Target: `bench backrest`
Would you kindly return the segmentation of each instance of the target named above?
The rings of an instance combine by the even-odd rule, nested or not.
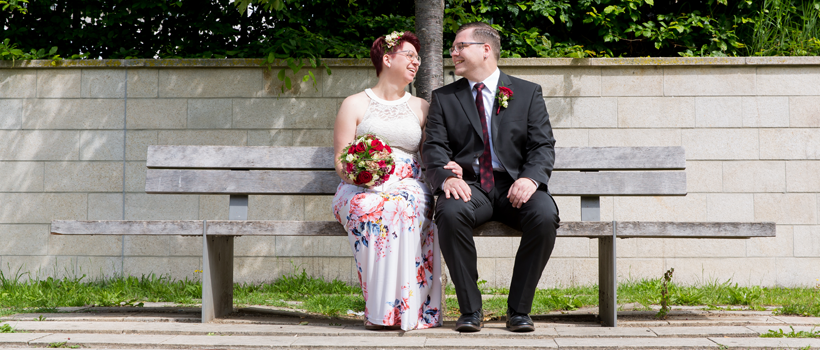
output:
[[[333,165],[333,149],[329,147],[254,147],[232,146],[149,146],[147,159],[146,192],[160,194],[304,194],[328,195],[334,194],[339,181]],[[565,196],[619,196],[686,195],[685,156],[683,147],[573,147],[569,148],[556,148],[555,168],[548,186],[552,195]]]

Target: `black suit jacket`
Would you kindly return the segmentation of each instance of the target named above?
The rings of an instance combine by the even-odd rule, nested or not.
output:
[[[555,142],[540,85],[509,76],[501,72],[499,79],[499,87],[504,86],[514,91],[507,108],[502,108],[498,115],[498,100],[494,100],[491,125],[494,150],[497,159],[514,179],[525,177],[533,179],[539,183],[539,189],[547,190],[548,182],[552,172],[555,158],[554,147]],[[435,193],[441,191],[441,186],[448,177],[455,176],[451,171],[443,168],[451,159],[463,167],[463,178],[468,183],[477,183],[478,177],[473,168],[474,160],[481,156],[484,150],[484,143],[481,123],[468,80],[462,79],[433,91],[426,127],[426,138],[422,148],[422,156],[426,169],[426,176]]]

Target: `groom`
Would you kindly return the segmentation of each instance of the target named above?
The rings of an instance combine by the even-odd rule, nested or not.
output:
[[[507,326],[511,331],[526,332],[535,330],[529,315],[536,287],[554,246],[559,219],[557,206],[548,191],[548,183],[554,164],[554,139],[540,85],[506,75],[497,68],[500,49],[500,38],[497,31],[485,23],[473,22],[459,28],[451,51],[456,74],[465,78],[433,91],[422,152],[428,180],[438,196],[435,217],[439,232],[441,249],[456,290],[461,314],[455,329],[461,332],[479,331],[483,325],[482,299],[477,284],[476,250],[471,229],[491,220],[499,221],[523,232],[515,260],[508,301]],[[463,167],[463,180],[444,167],[451,159]],[[504,99],[504,92],[513,95]]]

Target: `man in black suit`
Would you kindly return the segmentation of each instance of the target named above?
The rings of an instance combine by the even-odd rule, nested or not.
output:
[[[475,22],[463,25],[458,31],[451,52],[456,74],[465,78],[433,91],[422,152],[428,180],[438,197],[435,216],[439,232],[441,249],[455,287],[461,312],[456,328],[460,332],[479,331],[483,323],[481,292],[477,286],[476,250],[471,229],[488,221],[496,220],[523,232],[516,256],[508,301],[507,326],[511,331],[534,331],[534,324],[529,316],[536,287],[553,249],[559,220],[558,209],[548,190],[548,183],[554,164],[554,139],[540,85],[506,75],[497,68],[500,49],[499,33],[487,24]],[[451,159],[463,167],[463,180],[444,167]],[[510,90],[512,95],[506,102],[498,94]]]

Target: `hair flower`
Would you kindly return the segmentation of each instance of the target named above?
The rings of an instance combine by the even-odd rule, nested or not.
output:
[[[401,38],[403,34],[402,32],[394,31],[392,33],[386,36],[385,37],[385,41],[387,44],[387,48],[391,48],[395,46]]]

